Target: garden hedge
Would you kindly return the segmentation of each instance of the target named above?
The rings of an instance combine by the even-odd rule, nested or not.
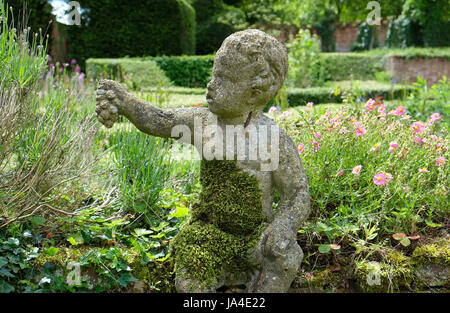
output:
[[[323,53],[324,59],[324,66],[332,81],[355,80],[371,80],[376,79],[376,73],[384,71],[384,63],[388,56],[398,56],[406,59],[417,58],[424,58],[441,57],[446,59],[450,59],[450,48],[410,48],[406,49],[398,49],[391,50],[379,49],[361,53]],[[201,56],[168,56],[133,58],[126,59],[130,62],[143,61],[154,61],[164,72],[166,77],[170,79],[175,86],[191,88],[205,88],[210,79],[214,60],[214,55],[205,55]],[[317,94],[317,88],[311,88],[311,94]],[[101,64],[103,65],[114,59],[107,59]],[[318,97],[323,100],[323,95]],[[102,59],[96,59],[97,62]],[[150,73],[154,75],[152,70]]]
[[[335,103],[342,103],[342,93],[350,90],[347,88],[341,88],[341,93],[335,93],[336,88],[332,87],[316,87],[312,88],[292,88],[287,91],[287,98],[289,107],[293,107],[305,105],[309,102],[313,102],[314,104]],[[374,87],[366,86],[360,88],[360,92],[364,95],[364,100],[368,100],[370,98],[375,98],[381,96],[386,100],[392,100],[406,97],[408,93],[412,90],[412,86],[402,85],[398,85],[390,86],[386,85],[382,86],[379,85]],[[270,107],[274,105],[274,101],[272,99],[265,108],[264,111],[267,111]]]
[[[129,80],[132,82],[134,89],[144,89],[155,86],[169,86],[171,83],[164,73],[153,60],[140,60],[125,58],[120,59],[88,59],[86,62],[86,71],[89,77],[95,79],[107,78],[122,81],[125,77],[125,75],[129,75]]]
[[[81,25],[68,27],[69,56],[79,61],[83,66],[85,60],[89,57],[93,58],[104,57],[108,58],[146,56],[195,54],[195,10],[184,0],[86,0],[81,3],[83,8]]]
[[[384,69],[380,56],[372,56],[359,53],[323,53],[325,66],[326,70],[329,74],[331,81],[349,80],[351,79],[358,80],[369,80],[375,78],[375,73]]]
[[[206,55],[204,56],[168,56],[158,57],[142,58],[145,60],[152,60],[156,62],[160,68],[164,71],[166,75],[176,86],[193,88],[200,87],[205,88],[211,77],[211,74],[214,61],[214,55]]]

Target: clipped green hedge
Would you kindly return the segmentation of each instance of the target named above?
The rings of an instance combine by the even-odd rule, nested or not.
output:
[[[164,71],[166,76],[177,86],[183,87],[196,88],[200,87],[205,88],[211,77],[211,74],[214,61],[214,55],[206,55],[204,56],[171,56],[153,57],[143,58],[143,60],[152,60],[156,62],[160,68]]]
[[[68,27],[69,58],[77,59],[82,66],[87,58],[117,58],[126,56],[133,57],[168,55],[190,55],[195,54],[195,33],[196,25],[194,8],[185,0],[85,0],[81,4],[83,9],[81,21],[81,25]]]
[[[95,79],[107,78],[122,81],[125,75],[129,75],[129,80],[132,82],[134,89],[143,89],[155,86],[168,86],[172,84],[165,74],[154,61],[148,60],[139,60],[126,58],[116,59],[92,59],[94,58],[86,60],[86,71],[89,77]]]
[[[325,67],[332,81],[348,80],[352,79],[357,80],[369,80],[375,78],[375,73],[384,69],[380,56],[373,56],[360,53],[323,53]]]
[[[367,51],[363,53],[363,55],[386,58],[392,56],[401,57],[407,59],[412,59],[421,58],[425,59],[434,58],[443,58],[450,61],[450,47],[429,48],[411,47],[404,49],[376,49]]]
[[[350,91],[350,88],[345,87],[341,88],[339,93],[335,93],[336,87],[314,87],[312,88],[292,88],[287,91],[287,98],[289,107],[293,107],[305,105],[309,102],[313,102],[314,104],[335,103],[342,103],[342,93],[345,92]],[[412,86],[402,85],[397,85],[391,86],[382,84],[378,84],[374,86],[362,86],[359,90],[364,96],[365,100],[381,96],[386,100],[392,100],[406,97],[408,93],[412,90]],[[274,105],[274,101],[272,99],[266,106],[264,111],[267,111],[270,107]]]

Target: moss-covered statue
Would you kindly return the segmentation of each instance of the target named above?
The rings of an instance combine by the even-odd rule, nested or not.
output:
[[[289,136],[270,119],[262,113],[263,108],[279,91],[286,77],[288,66],[287,52],[284,46],[274,38],[259,30],[247,30],[235,33],[226,38],[216,55],[211,80],[207,87],[207,108],[160,109],[130,94],[118,83],[108,80],[101,81],[97,93],[97,108],[98,120],[110,128],[120,115],[125,116],[141,131],[154,136],[179,139],[183,131],[183,141],[193,143],[202,157],[201,176],[202,190],[199,201],[193,206],[190,218],[171,243],[171,251],[175,261],[176,287],[179,292],[212,292],[230,289],[248,292],[287,292],[298,270],[304,254],[296,240],[296,234],[309,212],[309,199],[308,182],[295,145]],[[268,159],[255,152],[262,149],[267,154],[276,156],[275,161],[268,167]],[[275,189],[281,194],[278,206],[274,211],[273,202]],[[271,136],[265,140],[269,127]],[[239,129],[244,131],[239,137]],[[235,134],[239,138],[234,142]],[[228,144],[231,137],[233,144]]]

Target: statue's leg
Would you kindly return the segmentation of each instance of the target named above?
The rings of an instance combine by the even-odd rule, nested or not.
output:
[[[288,291],[293,281],[298,273],[303,256],[303,252],[301,248],[297,243],[296,240],[292,240],[291,243],[285,246],[281,243],[274,248],[275,255],[264,255],[259,252],[261,268],[253,275],[248,287],[248,292],[265,293],[283,293]]]

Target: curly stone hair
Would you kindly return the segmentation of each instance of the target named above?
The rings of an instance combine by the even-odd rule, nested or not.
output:
[[[226,38],[217,53],[221,58],[222,62],[225,62],[228,68],[232,68],[237,72],[250,71],[256,76],[252,84],[252,88],[257,89],[263,92],[268,92],[271,98],[275,96],[281,88],[288,72],[288,55],[286,47],[276,39],[262,31],[255,29],[247,29],[249,30],[240,31],[233,34]]]

